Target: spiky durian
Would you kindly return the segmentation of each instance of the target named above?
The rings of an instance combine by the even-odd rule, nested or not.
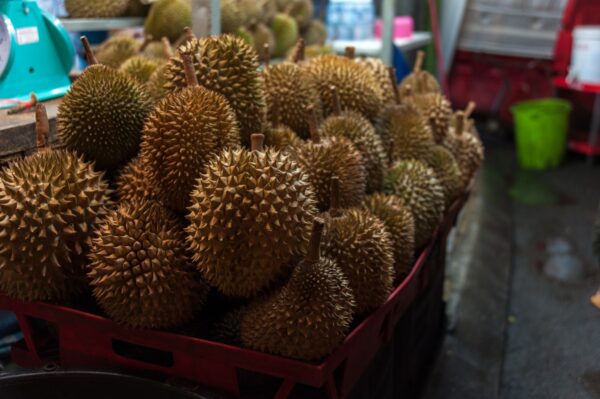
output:
[[[198,85],[191,55],[182,55],[186,60],[186,64],[189,87],[168,95],[158,103],[153,111],[149,114],[142,133],[141,155],[150,180],[157,189],[160,197],[168,207],[180,212],[184,211],[189,204],[190,195],[200,174],[210,159],[226,148],[234,148],[240,146],[240,135],[235,115],[225,98],[219,94]]]
[[[147,15],[149,9],[149,5],[144,4],[139,0],[129,0],[127,10],[126,10],[124,15],[128,16],[139,17],[143,17]],[[90,3],[89,0],[88,3]]]
[[[159,63],[153,60],[151,60],[141,55],[137,55],[139,56],[134,56],[128,59],[122,64],[119,69],[126,74],[135,80],[140,84],[144,84],[150,80],[151,76],[158,67]]]
[[[265,90],[268,109],[268,114],[273,122],[274,108],[278,107],[279,121],[288,126],[303,138],[308,138],[310,134],[308,108],[309,106],[313,106],[318,116],[322,113],[319,96],[311,76],[304,71],[302,67],[296,64],[287,62],[276,65],[270,66],[263,71],[263,79],[265,83]]]
[[[432,130],[436,143],[442,143],[449,131],[452,115],[452,110],[450,104],[442,94],[438,93],[427,93],[429,94],[411,95],[404,100],[414,105],[428,120]]]
[[[109,201],[108,185],[103,179],[103,173],[95,172],[92,165],[85,162],[70,150],[42,150],[23,159],[14,161],[0,172],[0,290],[11,297],[26,301],[57,301],[65,299],[81,290],[85,285],[83,266],[91,234],[96,224],[106,212]],[[40,104],[36,110],[38,145],[43,148],[46,144],[49,127],[44,107]]]
[[[86,0],[65,0],[64,5],[71,18],[109,18],[121,16],[126,12],[129,6],[129,0],[96,0],[92,1]]]
[[[304,142],[295,132],[285,125],[279,124],[273,127],[270,126],[266,128],[264,132],[265,138],[265,146],[273,148],[277,150],[293,151],[296,148],[303,146]]]
[[[413,265],[415,249],[415,226],[414,219],[410,210],[403,202],[399,196],[376,193],[366,198],[363,207],[369,211],[384,223],[390,235],[394,252],[394,265],[397,278],[401,279],[407,276]]]
[[[296,20],[297,23],[300,28],[305,28],[309,26],[313,18],[314,8],[312,0],[291,0],[288,4],[285,9],[286,13]]]
[[[260,23],[255,26],[253,30],[253,44],[254,48],[258,54],[261,61],[265,61],[265,54],[264,50],[267,45],[269,49],[273,49],[275,46],[275,38],[270,28],[264,24]]]
[[[390,104],[395,101],[394,88],[390,80],[388,67],[381,59],[369,57],[366,58],[360,57],[355,59],[355,61],[360,64],[371,70],[375,77],[381,90],[383,104]]]
[[[169,43],[166,37],[165,40],[157,41],[152,41],[145,46],[142,51],[141,54],[148,59],[153,60],[160,63],[166,62],[170,58],[172,50]],[[165,49],[165,46],[168,46],[168,50]]]
[[[103,65],[90,65],[73,84],[58,108],[57,120],[59,137],[66,147],[84,155],[86,160],[95,161],[98,167],[104,169],[115,168],[135,156],[138,151],[141,131],[146,117],[151,107],[151,100],[136,82],[123,73]]]
[[[195,263],[208,282],[217,287],[223,294],[238,297],[252,297],[268,287],[285,271],[288,264],[294,257],[304,252],[310,232],[312,220],[316,213],[314,194],[305,173],[287,153],[269,149],[262,151],[263,135],[257,134],[253,136],[252,152],[245,149],[223,151],[218,157],[213,158],[201,176],[192,195],[192,203],[188,217],[190,222],[188,239]]]
[[[327,39],[327,30],[325,26],[322,21],[316,20],[312,20],[311,22],[302,35],[305,41],[307,46],[323,46]]]
[[[129,58],[137,54],[140,47],[140,42],[131,36],[120,34],[122,35],[116,35],[103,42],[96,51],[96,58],[99,63],[110,67],[117,68]]]
[[[248,44],[249,45],[254,47],[254,38],[252,34],[248,29],[244,27],[240,27],[235,33],[235,35],[236,35],[244,40],[244,42]]]
[[[382,98],[381,90],[373,73],[364,66],[348,58],[335,55],[326,55],[309,60],[305,65],[306,69],[314,77],[323,106],[325,117],[334,112],[335,106],[331,90],[332,86],[336,87],[339,97],[342,110],[353,110],[361,113],[371,121],[375,120],[382,106],[381,98]]]
[[[403,98],[412,94],[440,93],[441,91],[438,81],[431,73],[422,70],[422,66],[425,56],[425,52],[420,51],[417,52],[417,56],[413,70],[410,74],[403,79],[400,85],[400,92]]]
[[[137,157],[130,161],[121,171],[116,181],[116,192],[118,197],[121,202],[130,202],[134,200],[143,200],[156,199],[158,195],[156,188],[151,183],[148,178],[146,170],[140,157]]]
[[[233,33],[237,32],[239,28],[243,26],[244,22],[244,18],[238,4],[238,0],[223,0],[220,2],[221,20],[221,31],[224,33]]]
[[[352,291],[347,280],[334,261],[319,254],[320,241],[324,222],[317,218],[313,231],[309,253],[305,259],[295,268],[289,281],[279,290],[267,297],[250,304],[247,310],[243,312],[241,320],[241,336],[243,345],[260,351],[306,361],[317,360],[331,353],[343,340],[350,327],[354,303]]]
[[[384,171],[387,166],[387,157],[385,153],[380,139],[371,123],[365,117],[358,113],[353,111],[348,111],[342,112],[337,108],[336,113],[326,119],[320,126],[320,134],[324,137],[344,137],[350,140],[361,154],[364,165],[367,175],[367,182],[366,191],[369,193],[381,190],[383,179]]]
[[[290,48],[292,48],[297,41],[299,36],[299,32],[298,25],[295,19],[286,14],[279,13],[276,14],[271,23],[271,27],[275,40],[275,46],[273,49],[273,55],[276,57],[283,57]]]
[[[391,293],[395,276],[393,249],[391,237],[382,221],[368,211],[355,208],[340,210],[337,201],[339,186],[338,179],[333,179],[332,184],[332,206],[326,218],[326,228],[323,240],[323,254],[335,260],[348,280],[356,302],[355,314],[364,315],[383,304]]]
[[[249,27],[254,26],[262,21],[262,12],[263,14],[262,5],[264,4],[264,0],[237,0],[240,13],[242,17],[242,25]]]
[[[334,54],[334,48],[330,45],[307,45],[305,49],[305,59],[308,60],[319,57],[325,55],[329,55]]]
[[[190,0],[158,0],[152,4],[144,25],[144,32],[151,35],[156,38],[167,37],[171,42],[175,42],[179,38],[183,32],[185,27],[192,25],[192,12]]]
[[[432,131],[426,119],[419,112],[415,107],[408,104],[404,104],[389,110],[389,114],[383,117],[380,127],[380,132],[385,131],[390,143],[390,159],[394,161],[402,159],[419,159],[425,156],[435,144]]]
[[[89,255],[90,261],[88,275],[94,296],[104,311],[112,318],[119,322],[138,328],[172,328],[190,320],[206,298],[208,287],[197,279],[195,272],[185,253],[185,235],[174,216],[155,202],[151,201],[125,203],[110,213],[98,227]]]
[[[484,159],[484,148],[482,142],[474,135],[464,131],[466,123],[463,112],[458,112],[456,117],[457,123],[455,128],[450,130],[442,145],[452,152],[455,157],[461,172],[462,180],[462,186],[467,187],[475,175]]]
[[[415,222],[415,249],[419,250],[426,246],[430,241],[434,232],[438,226],[445,211],[445,200],[443,188],[433,170],[420,161],[414,160],[403,160],[398,162],[389,170],[385,180],[385,191],[400,197],[406,206],[410,208]]]
[[[421,160],[434,171],[444,191],[445,197],[445,204],[447,208],[456,200],[463,190],[463,183],[460,168],[455,158],[450,151],[440,145],[434,145],[431,149]]]
[[[193,55],[198,80],[202,86],[221,94],[226,98],[237,116],[243,144],[249,145],[251,134],[262,131],[262,123],[264,119],[265,109],[264,90],[258,67],[258,58],[255,50],[240,38],[232,35],[221,35],[203,38],[198,40],[194,39],[179,48],[180,53]],[[177,57],[172,57],[168,64],[166,90],[174,91],[186,85],[182,61]]]
[[[211,327],[209,335],[212,340],[230,345],[238,346],[242,346],[241,335],[241,319],[245,309],[242,307],[226,313],[223,317],[215,322]]]

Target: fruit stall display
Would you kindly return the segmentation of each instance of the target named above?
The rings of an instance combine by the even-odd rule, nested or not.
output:
[[[39,350],[24,314],[77,328],[60,330],[60,357],[66,364],[101,365],[104,345],[118,350],[118,340],[178,353],[169,365],[159,363],[147,369],[159,372],[182,370],[183,376],[239,395],[232,367],[266,369],[282,377],[297,376],[281,388],[278,397],[285,398],[297,380],[319,386],[332,383],[327,375],[354,351],[372,351],[383,324],[390,331],[423,287],[429,269],[425,265],[442,222],[455,218],[483,157],[483,148],[468,112],[454,112],[433,77],[421,69],[422,53],[418,58],[413,73],[397,86],[394,71],[379,60],[326,55],[306,60],[304,42],[299,40],[289,61],[260,68],[258,52],[242,38],[227,34],[196,39],[189,32],[174,53],[166,39],[154,61],[138,55],[149,47],[134,49],[119,66],[106,61],[82,38],[90,65],[74,83],[58,109],[57,126],[61,148],[47,148],[48,124],[42,104],[36,111],[38,152],[8,164],[0,174],[0,306],[17,311],[27,347]],[[117,356],[126,368],[141,368],[142,360]],[[118,332],[110,339],[99,335],[111,329]],[[148,62],[156,66],[150,74],[142,64]],[[23,348],[15,346],[15,360]]]

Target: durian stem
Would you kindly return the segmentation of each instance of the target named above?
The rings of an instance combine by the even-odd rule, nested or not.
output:
[[[400,94],[397,83],[396,76],[396,71],[394,67],[390,66],[389,68],[388,66],[388,72],[393,91],[396,104],[400,104],[401,99],[400,98]]]
[[[465,116],[464,112],[460,111],[456,112],[456,135],[460,137],[463,133],[465,121]]]
[[[149,34],[148,34],[144,36],[144,40],[141,45],[139,51],[140,53],[143,52],[152,41],[153,40],[153,36]]]
[[[413,70],[413,72],[419,72],[422,70],[422,66],[424,62],[425,57],[425,53],[423,50],[419,50],[417,53],[415,62]]]
[[[339,96],[337,89],[334,85],[330,85],[330,90],[332,95],[333,109],[333,113],[336,115],[340,115],[342,111],[341,104]]]
[[[323,232],[325,223],[323,219],[317,217],[314,219],[312,232],[310,240],[308,247],[308,251],[305,260],[311,263],[317,263],[320,259],[320,250]]]
[[[347,46],[345,49],[345,57],[349,58],[350,59],[354,59],[355,57],[356,50],[354,46]]]
[[[256,133],[251,135],[251,150],[254,151],[262,151],[264,147],[264,135],[259,133]]]
[[[267,43],[265,43],[264,46],[264,59],[265,69],[269,67],[270,65],[271,56],[270,45]]]
[[[464,112],[465,119],[468,119],[474,111],[476,107],[476,103],[474,101],[470,101],[467,106]]]
[[[301,62],[305,60],[305,42],[303,38],[299,38],[297,42],[293,52],[292,55],[291,60],[293,63],[297,63]]]
[[[320,135],[318,129],[318,121],[315,107],[311,104],[307,109],[308,122],[311,141],[317,145],[320,141]]]
[[[46,109],[43,103],[38,103],[36,106],[35,116],[36,118],[36,124],[35,128],[36,134],[36,144],[38,151],[42,151],[47,149],[50,128]]]
[[[183,32],[181,36],[177,39],[175,43],[175,47],[177,48],[183,44],[196,38],[192,31],[190,27],[185,27]]]
[[[85,35],[80,37],[80,39],[84,48],[87,62],[88,62],[88,65],[93,65],[98,64],[98,62],[92,50],[88,40],[86,36]]]
[[[170,59],[173,55],[173,53],[171,45],[168,38],[166,37],[162,37],[161,41],[163,46],[163,53],[165,57],[165,58]]]
[[[337,217],[341,215],[340,198],[340,184],[338,176],[333,176],[331,180],[330,191],[330,205],[329,214],[333,217]]]
[[[199,84],[196,74],[193,59],[193,55],[189,54],[181,53],[180,56],[183,61],[185,76],[188,87],[198,86]]]

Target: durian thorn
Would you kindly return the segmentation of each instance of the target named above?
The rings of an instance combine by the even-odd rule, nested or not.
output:
[[[465,113],[461,111],[457,111],[459,112],[456,112],[456,135],[460,137],[463,133],[465,121]]]
[[[47,113],[44,104],[38,103],[36,106],[35,114],[36,120],[35,130],[36,132],[36,144],[39,152],[40,151],[47,149],[49,132],[49,123]]]
[[[331,93],[333,102],[333,113],[336,115],[340,115],[342,111],[341,104],[338,91],[336,87],[333,85],[331,85],[330,88]]]
[[[314,219],[312,232],[310,240],[308,247],[308,251],[305,260],[310,263],[317,263],[320,259],[320,250],[322,237],[325,223],[323,219],[317,217]]]
[[[266,43],[265,42],[263,52],[264,50],[264,59],[265,69],[269,67],[270,65],[271,54],[270,47],[268,43]]]
[[[168,38],[166,37],[162,37],[161,41],[163,46],[163,53],[165,57],[165,58],[170,59],[173,55],[173,53],[171,45]]]
[[[389,68],[388,66],[388,72],[390,80],[393,90],[396,104],[400,104],[400,94],[397,83],[396,76],[396,71],[394,67],[390,66]]]
[[[471,115],[474,111],[475,110],[477,105],[476,104],[474,101],[469,101],[469,102],[464,112],[465,119],[469,119]]]
[[[301,62],[305,60],[305,42],[303,38],[299,38],[294,48],[294,50],[292,54],[291,60],[293,63],[297,63]]]
[[[329,214],[333,217],[337,217],[341,215],[340,200],[340,182],[338,176],[333,176],[331,180],[330,191],[330,205]]]
[[[199,86],[199,83],[197,78],[193,60],[193,55],[189,54],[181,53],[180,56],[183,62],[185,75],[186,80],[188,87],[192,87]]]
[[[80,37],[81,41],[85,51],[86,59],[88,63],[88,65],[93,65],[98,64],[98,62],[92,50],[88,40],[86,36],[84,35]]]
[[[413,72],[419,72],[422,70],[422,66],[424,62],[425,57],[425,53],[423,50],[419,50],[417,53],[415,62],[413,70]]]
[[[144,40],[141,45],[139,49],[140,54],[142,52],[143,52],[152,41],[153,40],[153,36],[149,34],[147,34],[144,36]]]
[[[355,58],[356,50],[354,46],[347,46],[345,49],[345,57],[350,58],[348,59],[353,59]]]
[[[412,85],[408,84],[405,87],[405,97],[409,97],[412,96],[413,92],[413,88]]]
[[[311,141],[317,145],[320,141],[320,135],[318,129],[318,121],[315,106],[311,105],[306,108],[307,113],[308,121],[310,136]]]
[[[256,133],[251,135],[251,150],[254,151],[262,151],[264,147],[264,135],[260,133]]]

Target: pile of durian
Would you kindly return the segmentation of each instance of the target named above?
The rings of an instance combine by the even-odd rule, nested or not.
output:
[[[483,160],[483,148],[473,124],[462,111],[454,114],[433,76],[420,70],[421,56],[413,73],[397,87],[394,71],[378,60],[327,55],[304,61],[302,41],[297,44],[295,60],[260,69],[257,51],[236,35],[190,38],[163,65],[162,96],[153,98],[151,89],[124,69],[101,64],[83,37],[90,65],[74,83],[59,107],[57,127],[62,149],[47,147],[49,124],[42,105],[36,109],[38,152],[11,163],[0,174],[0,291],[18,300],[76,304],[85,295],[92,295],[104,315],[131,327],[178,330],[208,311],[216,315],[209,330],[212,339],[294,359],[317,361],[332,352],[343,340],[353,324],[377,309],[410,271],[416,254],[428,244],[450,204],[462,195]],[[225,310],[213,308],[215,296],[232,305]]]

